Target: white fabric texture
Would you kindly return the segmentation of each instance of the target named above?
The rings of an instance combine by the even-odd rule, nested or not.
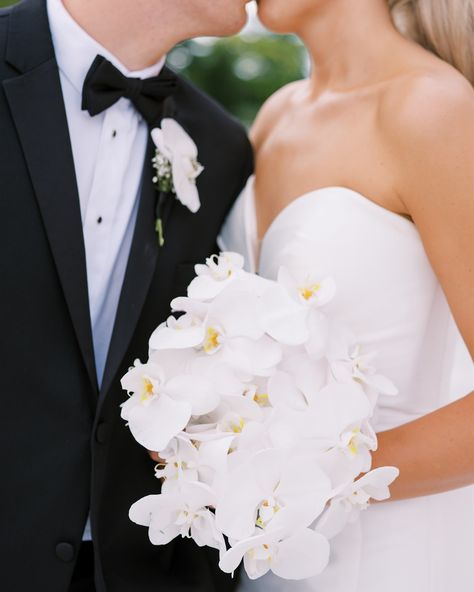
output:
[[[259,255],[257,251],[256,219],[252,177],[224,224],[219,241],[221,250],[237,251],[245,256],[248,269],[275,280],[279,266],[290,251],[309,236],[314,246],[312,261],[323,277],[332,276],[336,280],[337,294],[325,310],[350,324],[362,345],[378,352],[376,364],[379,371],[395,382],[400,392],[396,397],[380,396],[373,423],[377,432],[396,427],[426,414],[470,392],[474,387],[474,368],[468,351],[454,321],[441,287],[430,265],[417,229],[409,220],[389,211],[360,194],[346,188],[332,187],[313,191],[296,199],[280,213],[263,238]],[[474,487],[467,487],[446,493],[374,505],[362,514],[360,520],[331,541],[332,548],[330,566],[323,575],[301,582],[288,582],[271,575],[252,582],[244,576],[239,592],[436,592],[472,592],[474,588]]]
[[[85,32],[70,15],[60,0],[47,0],[48,17],[59,71],[74,161],[80,204],[85,246],[89,300],[97,378],[100,387],[102,379],[135,226],[144,161],[148,138],[147,125],[129,101],[123,98],[104,112],[94,117],[81,109],[83,81],[97,54],[105,57],[126,76],[144,78],[159,75],[166,58],[144,71],[130,72],[109,52]],[[91,540],[89,520],[84,535],[84,540]]]

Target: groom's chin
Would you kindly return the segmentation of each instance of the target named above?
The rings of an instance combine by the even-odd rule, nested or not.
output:
[[[222,37],[231,36],[239,33],[245,26],[248,20],[248,14],[246,8],[248,3],[244,0],[232,0],[226,7],[222,6],[222,13],[221,10],[214,12],[215,21],[212,34],[214,36]]]
[[[216,35],[220,37],[232,36],[238,34],[244,28],[248,21],[248,16],[245,10],[239,15],[236,15],[233,19],[229,19],[226,23],[223,24],[221,32],[217,32]]]

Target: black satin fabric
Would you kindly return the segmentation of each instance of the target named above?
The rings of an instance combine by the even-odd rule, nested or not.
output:
[[[177,77],[173,72],[166,68],[161,71],[159,75],[146,79],[142,79],[124,76],[115,66],[102,56],[98,55],[92,64],[86,76],[83,87],[82,104],[82,109],[88,111],[91,116],[95,116],[112,106],[121,98],[129,99],[150,127],[158,123],[161,112],[162,101],[173,95],[177,88],[178,82]]]

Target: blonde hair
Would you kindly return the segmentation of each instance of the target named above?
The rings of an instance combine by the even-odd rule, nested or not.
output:
[[[474,0],[388,0],[394,22],[402,34],[418,43],[455,67],[474,85]]]

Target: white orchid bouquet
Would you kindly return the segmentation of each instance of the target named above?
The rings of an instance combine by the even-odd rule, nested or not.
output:
[[[156,466],[156,476],[162,480],[161,493],[140,498],[129,510],[132,522],[148,527],[151,543],[162,546],[179,536],[192,538],[198,545],[216,548],[220,553],[220,569],[232,574],[242,561],[249,578],[256,579],[271,570],[279,577],[293,580],[304,579],[322,572],[329,562],[330,540],[367,507],[370,499],[383,500],[389,498],[389,486],[399,473],[393,466],[371,470],[371,452],[377,448],[377,438],[370,424],[378,394],[396,395],[396,387],[370,365],[373,354],[362,349],[348,327],[324,311],[336,292],[335,282],[330,278],[320,278],[304,265],[300,272],[281,266],[276,282],[245,271],[241,255],[225,252],[196,267],[196,276],[188,288],[188,296],[175,299],[171,308],[181,316],[172,316],[151,335],[149,361],[143,365],[138,360],[121,381],[131,397],[122,405],[122,414],[136,440],[149,450],[158,452],[163,462]]]

